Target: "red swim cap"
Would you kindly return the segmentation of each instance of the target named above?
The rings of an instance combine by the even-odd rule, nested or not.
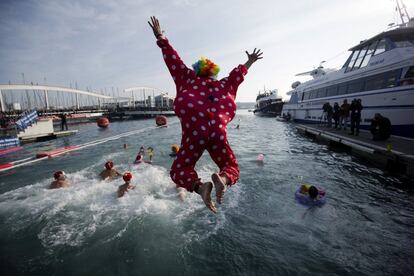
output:
[[[63,171],[56,171],[54,174],[54,178],[57,180],[63,178],[63,180],[65,176],[65,172]]]
[[[123,180],[125,181],[129,181],[131,180],[133,176],[131,172],[125,172],[123,176]]]
[[[107,161],[105,164],[105,168],[109,170],[113,168],[114,164],[113,161]]]

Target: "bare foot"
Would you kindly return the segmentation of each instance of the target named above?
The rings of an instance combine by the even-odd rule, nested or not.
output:
[[[184,188],[178,187],[180,188],[177,188],[178,195],[180,200],[183,202],[185,201],[186,194],[186,190]]]
[[[201,197],[206,206],[214,213],[217,213],[217,210],[214,204],[211,199],[212,184],[211,182],[207,182],[199,186],[198,191],[197,193],[200,194]]]
[[[212,176],[212,181],[213,181],[216,192],[216,200],[220,205],[222,202],[222,201],[224,194],[226,190],[226,185],[227,179],[224,177],[222,177],[216,173],[215,172]]]

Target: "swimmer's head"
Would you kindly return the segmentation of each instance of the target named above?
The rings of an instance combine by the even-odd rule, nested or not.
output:
[[[197,62],[192,65],[193,68],[197,76],[202,77],[209,77],[216,78],[220,70],[220,67],[216,64],[214,63],[210,60],[204,57],[201,57]]]
[[[318,195],[319,191],[318,190],[315,186],[311,186],[310,188],[309,186],[308,194],[309,192],[309,197],[312,199],[316,199]]]
[[[63,180],[67,177],[66,176],[64,171],[56,171],[54,174],[54,178],[57,180]]]
[[[144,157],[140,154],[138,154],[136,158],[136,160],[142,160],[143,158]]]
[[[179,150],[179,146],[177,144],[173,144],[171,147],[171,151],[175,153],[177,153]]]
[[[111,170],[112,169],[114,165],[113,161],[108,161],[105,163],[105,167],[107,170]]]
[[[132,178],[133,177],[131,172],[125,172],[123,175],[123,179],[125,182],[129,182]]]

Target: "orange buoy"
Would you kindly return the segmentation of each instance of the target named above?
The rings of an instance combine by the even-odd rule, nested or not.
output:
[[[109,122],[108,118],[104,117],[102,117],[97,120],[97,125],[101,128],[106,128],[108,127],[110,122]]]
[[[161,115],[157,116],[155,120],[158,127],[159,126],[166,126],[167,124],[167,117],[163,116],[164,115]]]

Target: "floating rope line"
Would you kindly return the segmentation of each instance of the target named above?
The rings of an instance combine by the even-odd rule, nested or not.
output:
[[[110,137],[99,139],[92,141],[76,146],[58,152],[54,154],[47,155],[39,158],[31,157],[11,162],[4,164],[0,164],[0,172],[6,171],[12,169],[41,161],[47,159],[71,152],[97,145],[110,141],[116,140],[125,137],[136,134],[141,133],[147,130],[156,129],[161,128],[166,126],[151,126],[153,127],[148,127],[141,129],[127,132],[116,135]],[[178,123],[178,120],[168,124],[171,125]]]

